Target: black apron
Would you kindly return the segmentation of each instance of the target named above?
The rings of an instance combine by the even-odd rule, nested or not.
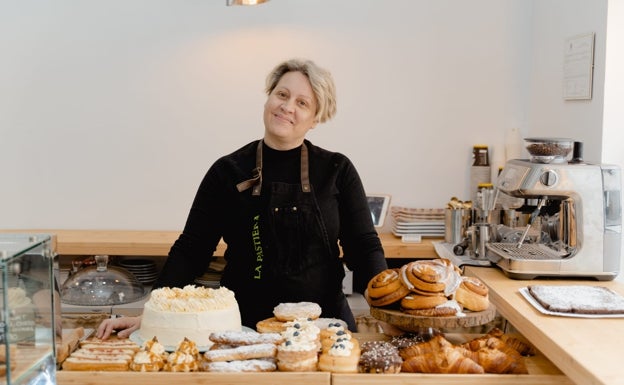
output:
[[[263,140],[258,143],[254,178],[236,185],[240,193],[252,187],[252,195],[259,203],[261,190],[268,201],[266,211],[253,216],[252,233],[252,244],[253,252],[262,263],[257,263],[252,277],[248,274],[226,281],[233,288],[240,305],[244,325],[254,328],[257,321],[271,317],[274,306],[280,303],[305,301],[318,303],[323,310],[322,317],[343,319],[352,331],[357,331],[354,318],[342,289],[344,270],[339,258],[332,256],[330,242],[319,206],[313,188],[309,182],[308,151],[306,144],[302,144],[301,153],[301,184],[293,184],[274,182],[266,186],[262,186],[262,152]]]

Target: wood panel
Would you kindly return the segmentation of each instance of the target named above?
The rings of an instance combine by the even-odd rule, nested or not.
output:
[[[90,372],[64,371],[60,370],[57,374],[57,384],[62,385],[105,385],[118,384],[151,385],[189,384],[196,385],[247,385],[251,383],[258,385],[292,384],[305,385],[328,385],[332,382],[330,373],[318,372],[301,372],[291,373],[283,372],[261,373],[210,373],[204,372],[182,373],[161,372],[153,373],[127,372]]]
[[[62,255],[95,255],[99,254],[133,256],[167,256],[171,247],[179,235],[180,231],[151,231],[129,230],[84,230],[30,229],[28,230],[2,230],[2,232],[43,233],[55,235],[57,252]],[[390,233],[381,233],[380,237],[387,258],[437,258],[432,242],[440,240],[436,238],[426,238],[420,243],[407,243]],[[218,246],[215,255],[222,256],[226,247],[222,241]]]

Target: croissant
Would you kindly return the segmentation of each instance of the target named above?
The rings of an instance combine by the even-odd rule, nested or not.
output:
[[[530,344],[523,341],[517,338],[509,336],[505,334],[500,338],[504,343],[515,350],[523,356],[531,356],[536,354],[535,348]]]
[[[451,347],[445,347],[439,351],[415,356],[403,361],[401,372],[422,373],[469,374],[482,374],[485,372],[482,366],[481,366],[471,359],[463,355],[458,349]]]
[[[467,348],[472,351],[479,351],[483,349],[492,350],[496,350],[500,351],[506,355],[510,357],[510,359],[516,362],[521,363],[524,367],[524,361],[522,356],[519,352],[508,345],[499,338],[492,337],[488,338],[480,338],[470,341],[462,346]],[[524,369],[519,369],[523,374],[522,370],[526,370],[526,366]]]
[[[515,357],[497,349],[487,348],[482,348],[476,351],[472,351],[465,348],[459,347],[458,350],[466,357],[481,365],[486,373],[505,374],[528,374],[528,370],[522,357]]]
[[[426,354],[439,352],[441,350],[446,347],[452,347],[453,345],[447,340],[442,335],[438,334],[428,341],[414,344],[399,350],[399,355],[405,360],[412,357]]]
[[[494,336],[501,335],[498,330],[460,345],[463,348],[478,354],[476,355],[467,355],[483,366],[486,372],[491,373],[505,373],[524,374],[528,373],[527,367],[521,354],[515,349],[508,345],[500,338]]]
[[[488,336],[500,338],[504,343],[515,350],[520,354],[530,356],[536,354],[534,347],[530,344],[520,339],[508,335],[498,328],[494,328],[486,335]]]

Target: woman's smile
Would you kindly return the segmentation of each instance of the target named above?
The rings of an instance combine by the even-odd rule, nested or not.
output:
[[[266,144],[275,149],[286,150],[300,146],[309,130],[315,127],[316,123],[315,119],[317,104],[312,87],[307,77],[299,71],[293,71],[283,75],[274,89],[268,96],[264,109],[265,135],[264,139]]]

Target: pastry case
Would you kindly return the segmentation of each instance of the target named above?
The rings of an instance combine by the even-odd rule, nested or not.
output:
[[[61,326],[55,326],[55,293],[53,274],[53,261],[55,253],[53,237],[46,234],[0,234],[0,320],[0,385],[11,384],[56,384],[55,344],[56,328]]]

